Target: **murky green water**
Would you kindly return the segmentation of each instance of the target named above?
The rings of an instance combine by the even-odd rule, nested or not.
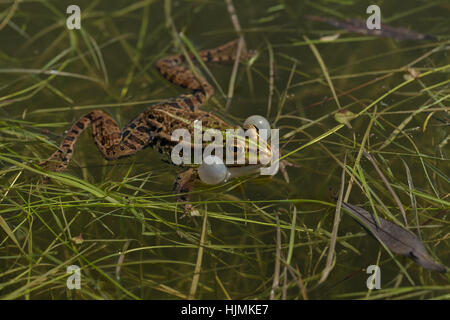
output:
[[[276,214],[281,222],[281,259],[290,259],[291,272],[281,263],[281,287],[287,273],[286,298],[304,299],[297,282],[299,270],[309,299],[364,297],[367,293],[365,268],[376,263],[382,268],[382,288],[387,290],[387,297],[418,298],[445,297],[450,288],[448,276],[427,272],[407,258],[394,256],[407,271],[410,281],[385,250],[345,213],[339,226],[334,267],[325,283],[317,285],[326,260],[335,213],[330,192],[339,192],[343,158],[352,169],[367,128],[371,127],[365,147],[372,152],[405,208],[409,224],[415,226],[415,200],[422,239],[434,258],[449,266],[448,185],[448,82],[448,69],[435,72],[393,92],[347,126],[288,157],[299,168],[288,168],[290,183],[285,182],[282,175],[235,180],[226,185],[211,188],[198,184],[191,200],[208,213],[207,238],[195,298],[269,298],[276,266]],[[12,298],[117,298],[170,299],[186,298],[191,290],[202,227],[202,216],[175,221],[172,183],[179,169],[162,161],[155,151],[147,149],[133,157],[106,163],[86,133],[78,140],[74,160],[66,174],[88,182],[116,200],[116,204],[86,189],[55,182],[42,186],[39,174],[2,160],[0,182],[2,216],[23,248],[23,253],[8,236],[3,226],[0,230],[0,296]],[[166,25],[167,1],[77,1],[82,10],[82,31],[65,29],[66,7],[74,1],[24,2],[14,11],[8,24],[0,29],[0,79],[1,155],[33,167],[52,153],[70,124],[91,109],[102,108],[123,125],[155,102],[179,95],[183,91],[162,78],[153,67],[156,59],[178,52],[173,31]],[[365,18],[368,1],[233,1],[248,47],[261,53],[250,68],[241,65],[230,109],[224,108],[232,66],[214,66],[210,69],[222,89],[216,88],[216,99],[204,108],[242,123],[250,114],[266,115],[271,99],[270,121],[279,128],[284,155],[339,125],[332,114],[338,109],[317,58],[303,36],[313,40],[340,33],[338,40],[314,44],[329,73],[341,106],[357,113],[401,83],[409,65],[423,73],[448,66],[448,3],[441,1],[375,2],[381,7],[382,22],[438,37],[435,41],[404,41],[354,34],[305,19],[305,14],[344,18]],[[218,1],[171,1],[171,16],[178,32],[183,32],[198,50],[212,48],[237,37],[224,2]],[[403,221],[397,204],[368,160],[361,159],[361,169],[371,190],[370,196],[379,214],[389,212],[399,221]],[[82,290],[66,290],[66,266],[72,264],[82,266]],[[348,202],[372,209],[367,192],[354,183]],[[418,108],[428,105],[430,109],[414,115],[398,137],[387,147],[380,148],[396,128]],[[403,160],[409,169],[416,194],[408,191],[408,178]],[[127,250],[117,280],[119,252]],[[13,9],[9,2],[0,4],[0,13]],[[77,245],[70,239],[81,234],[85,242]],[[66,74],[37,74],[44,68]],[[419,289],[399,293],[396,289],[415,286]],[[295,207],[295,233],[290,236]],[[273,69],[273,92],[269,83]],[[17,276],[26,270],[29,276]],[[290,238],[294,246],[290,254]],[[376,122],[369,124],[375,114]]]

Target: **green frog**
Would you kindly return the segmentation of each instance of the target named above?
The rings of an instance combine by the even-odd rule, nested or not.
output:
[[[191,92],[152,106],[138,115],[121,130],[118,125],[112,117],[102,110],[94,110],[84,115],[71,126],[59,147],[48,159],[40,164],[47,170],[58,172],[64,171],[68,166],[72,158],[75,144],[78,138],[88,126],[92,126],[92,136],[96,145],[106,160],[114,160],[133,155],[144,148],[151,146],[164,155],[170,156],[174,147],[178,142],[170,138],[175,129],[186,129],[194,135],[194,125],[197,121],[201,121],[204,128],[214,128],[222,131],[236,127],[215,115],[199,109],[214,93],[214,89],[203,77],[196,75],[182,64],[186,62],[186,57],[182,54],[163,58],[156,62],[156,67],[162,76],[180,87],[190,89]],[[189,194],[193,188],[194,181],[199,178],[198,166],[190,166],[176,177],[173,188],[177,201],[183,206],[184,214],[192,214],[194,210],[189,201]],[[214,49],[200,51],[199,56],[204,62],[223,63],[235,61],[236,57],[237,39]],[[259,163],[250,165],[248,160],[254,151],[248,147],[244,150],[245,162],[226,166],[233,170],[233,176],[252,173],[263,164]],[[264,155],[271,158],[271,149],[269,143],[259,149],[259,160],[261,156],[261,150],[267,154]],[[248,60],[255,52],[244,52],[241,56],[242,61]],[[237,152],[243,145],[237,141],[235,145],[230,146],[233,152]],[[252,124],[248,124],[243,127],[255,130],[255,134],[258,138],[258,128]],[[190,59],[195,62],[196,58],[192,55]],[[223,148],[230,148],[228,144]],[[206,144],[201,144],[204,149]]]

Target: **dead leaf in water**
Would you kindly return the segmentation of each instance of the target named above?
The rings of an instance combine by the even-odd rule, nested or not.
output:
[[[82,236],[82,234],[80,234],[80,235],[72,237],[71,241],[72,240],[75,244],[81,244],[85,241],[84,240]]]
[[[334,116],[336,121],[342,124],[345,124],[350,130],[352,127],[350,121],[354,119],[356,116],[354,113],[346,109],[341,109],[336,112]]]
[[[320,39],[320,41],[328,42],[333,41],[339,38],[340,36],[340,34],[338,33],[335,34],[326,36],[322,36]]]
[[[358,19],[338,20],[334,18],[329,17],[313,16],[308,15],[304,17],[309,20],[315,21],[324,22],[333,26],[340,29],[344,29],[348,31],[360,34],[368,35],[372,35],[380,37],[389,38],[400,40],[435,40],[437,39],[433,36],[416,32],[405,28],[399,27],[394,27],[385,24],[381,24],[381,29],[368,29],[365,20]]]
[[[426,269],[442,273],[447,272],[447,268],[433,261],[430,257],[423,244],[414,234],[403,228],[391,222],[380,217],[375,218],[371,213],[360,207],[348,203],[342,202],[342,207],[351,213],[364,228],[369,230],[372,235],[379,241],[383,243],[388,249],[395,253],[408,257],[421,266]]]

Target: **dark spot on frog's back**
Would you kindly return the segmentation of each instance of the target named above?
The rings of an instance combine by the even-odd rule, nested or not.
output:
[[[193,101],[188,97],[185,97],[183,101],[188,105],[191,111],[194,111],[195,106],[194,105]]]
[[[80,129],[83,130],[84,128],[84,124],[80,121],[76,122],[76,126]]]
[[[174,82],[174,79],[176,79],[177,73],[172,73],[167,75],[167,79],[171,82]]]
[[[136,129],[136,130],[143,133],[148,133],[153,130],[148,128],[150,127],[142,126],[141,126]]]
[[[125,130],[122,134],[123,139],[124,138],[127,137],[130,133],[130,131],[129,130]]]
[[[192,99],[194,104],[201,105],[201,102],[198,97],[200,96],[201,101],[205,96],[203,92],[199,90],[195,90],[191,96]]]
[[[136,136],[134,135],[130,135],[129,139],[137,144],[141,145],[141,146],[145,145],[145,142],[140,139]]]
[[[135,146],[132,144],[126,141],[123,143],[129,148],[133,150],[136,150],[137,149],[136,146]]]
[[[178,109],[181,109],[181,107],[178,103],[174,102],[170,102],[172,103],[168,103],[168,105]]]

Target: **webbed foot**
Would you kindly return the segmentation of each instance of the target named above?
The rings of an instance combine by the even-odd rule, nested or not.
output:
[[[189,193],[192,191],[194,182],[198,177],[197,171],[193,168],[191,168],[182,172],[176,177],[173,188],[173,191],[176,195],[177,202],[180,202],[182,205],[184,214],[180,217],[183,218],[188,215],[193,216],[199,215],[198,210],[194,208],[191,204],[185,202],[189,202]]]
[[[286,182],[288,183],[290,182],[289,177],[287,172],[286,167],[291,167],[300,168],[300,166],[296,164],[294,164],[286,160],[281,160],[279,164],[279,169],[281,172]]]

